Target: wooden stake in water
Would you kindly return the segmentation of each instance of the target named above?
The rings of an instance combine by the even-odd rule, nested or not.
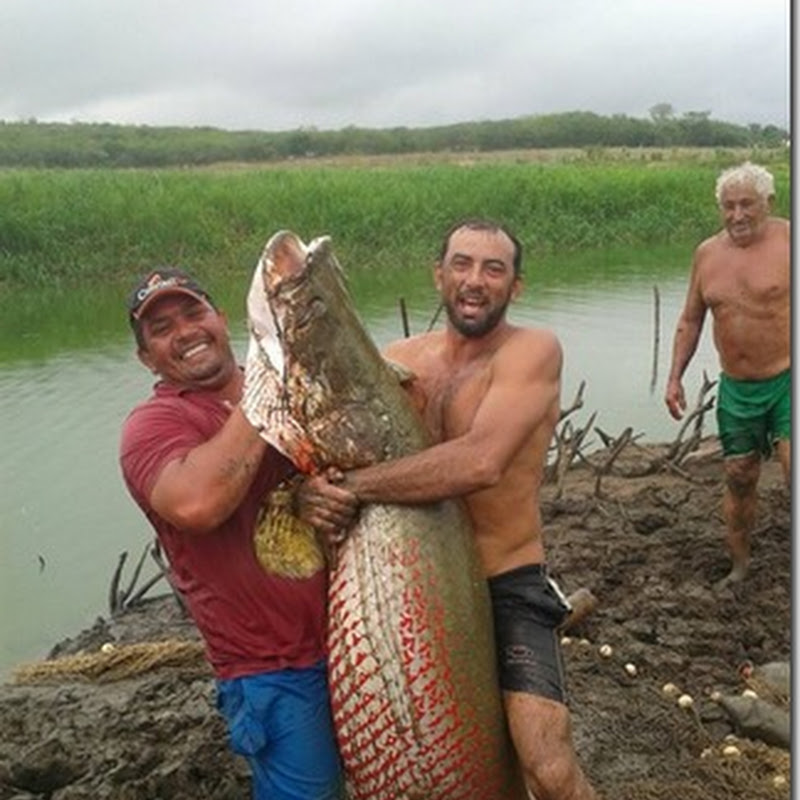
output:
[[[410,337],[410,329],[407,311],[405,302],[404,298],[400,298],[399,301],[402,325],[405,339]]]
[[[654,334],[653,357],[652,370],[650,388],[650,393],[653,394],[657,383],[658,365],[658,358],[660,339],[660,297],[658,288],[655,284],[653,287],[654,297]]]

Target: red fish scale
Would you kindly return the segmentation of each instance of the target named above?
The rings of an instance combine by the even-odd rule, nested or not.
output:
[[[333,715],[352,800],[474,800],[502,796],[497,789],[501,779],[486,762],[487,740],[469,709],[455,695],[447,647],[444,610],[435,587],[435,576],[425,569],[414,539],[383,551],[378,564],[375,552],[357,554],[358,538],[353,536],[333,576],[330,591],[330,675]],[[365,569],[373,575],[365,579]]]

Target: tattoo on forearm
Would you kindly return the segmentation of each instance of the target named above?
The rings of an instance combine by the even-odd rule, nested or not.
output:
[[[229,458],[223,464],[220,471],[222,477],[227,480],[233,480],[239,477],[246,477],[252,474],[258,462],[252,459],[243,457],[239,458]]]

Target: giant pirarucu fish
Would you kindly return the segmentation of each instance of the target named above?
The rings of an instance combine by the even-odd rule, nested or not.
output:
[[[505,800],[525,797],[507,731],[497,679],[489,597],[471,537],[468,519],[460,502],[453,500],[420,506],[367,504],[332,566],[329,596],[329,677],[334,721],[350,797],[359,800]],[[270,422],[263,434],[305,471],[316,472],[332,464],[345,470],[412,453],[430,444],[424,425],[400,385],[398,374],[383,358],[358,319],[328,237],[317,238],[307,246],[294,234],[283,230],[269,240],[258,263],[248,299],[249,326],[274,372],[274,380],[262,399]]]

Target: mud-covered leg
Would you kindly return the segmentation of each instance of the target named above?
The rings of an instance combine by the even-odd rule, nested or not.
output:
[[[783,475],[787,488],[791,488],[791,441],[788,439],[780,439],[777,443],[777,452],[782,469]]]
[[[726,528],[726,544],[731,557],[732,565],[731,570],[727,576],[717,583],[717,589],[743,580],[747,573],[750,561],[751,535],[754,526],[757,506],[757,486],[760,473],[760,457],[757,454],[727,459],[725,463],[725,486],[723,498],[723,512]]]

